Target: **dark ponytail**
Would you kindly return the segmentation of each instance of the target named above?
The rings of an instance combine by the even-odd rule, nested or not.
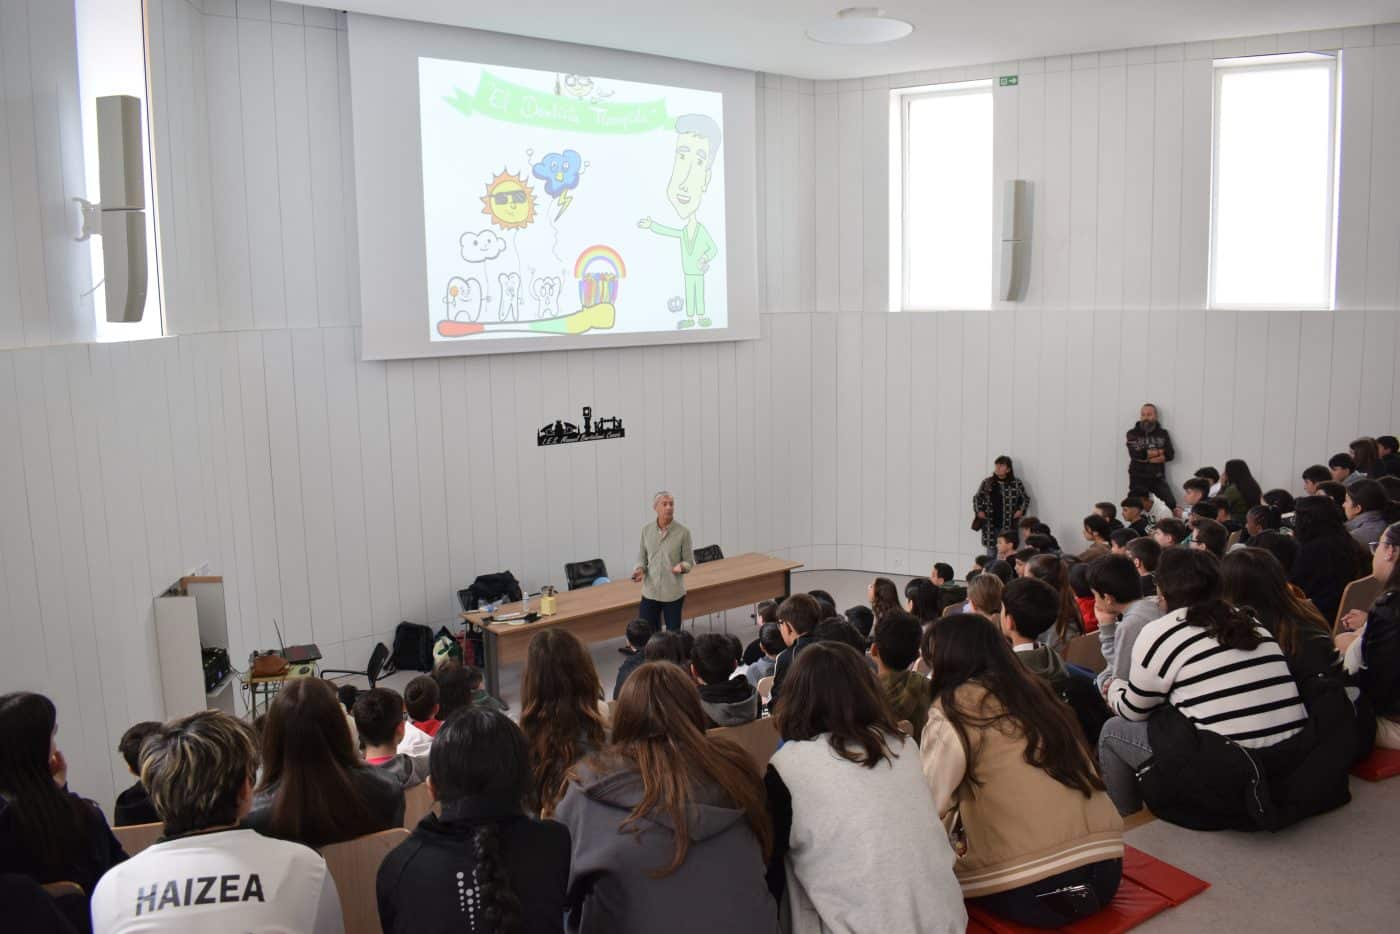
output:
[[[475,881],[481,896],[481,918],[486,929],[496,934],[518,934],[522,929],[521,903],[515,891],[505,865],[499,823],[489,822],[476,827],[473,838],[474,855],[476,862]]]
[[[50,750],[56,724],[56,708],[46,696],[21,691],[0,696],[0,793],[10,801],[8,809],[17,824],[21,852],[27,850],[44,872],[60,871],[86,847],[86,817],[84,811],[89,805],[59,787],[50,772]]]
[[[1169,613],[1185,607],[1187,623],[1204,629],[1207,635],[1224,647],[1244,651],[1252,651],[1264,640],[1257,628],[1260,624],[1249,610],[1233,607],[1222,599],[1223,585],[1219,559],[1207,552],[1197,549],[1174,548],[1164,551],[1155,578]]]

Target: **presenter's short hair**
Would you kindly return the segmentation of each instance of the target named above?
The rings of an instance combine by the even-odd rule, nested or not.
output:
[[[165,724],[143,742],[140,777],[169,836],[237,822],[239,796],[247,782],[254,779],[259,763],[256,739],[250,725],[221,711],[207,710]]]
[[[661,490],[654,494],[652,506],[655,507],[662,498],[671,498],[674,502],[674,498],[673,494],[665,490]]]

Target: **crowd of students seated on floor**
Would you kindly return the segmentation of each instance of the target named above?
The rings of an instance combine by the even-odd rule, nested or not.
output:
[[[518,725],[481,686],[480,671],[452,662],[395,690],[341,691],[318,678],[290,682],[253,725],[214,711],[128,729],[118,748],[137,780],[115,803],[116,823],[162,822],[163,838],[129,860],[96,805],[70,792],[53,703],[31,692],[0,696],[0,884],[23,930],[341,930],[340,897],[317,849],[403,824],[406,788],[425,782],[439,805],[380,866],[377,901],[384,931],[963,931],[969,902],[1024,926],[1059,927],[1112,901],[1122,875],[1123,817],[1142,808],[1190,828],[1275,829],[1347,803],[1347,770],[1375,744],[1400,749],[1400,547],[1394,438],[1371,458],[1366,448],[1304,472],[1304,496],[1260,489],[1241,460],[1187,480],[1177,517],[1136,491],[1084,518],[1085,550],[1068,555],[1041,520],[1026,515],[959,584],[946,563],[900,588],[883,576],[871,582],[867,603],[842,612],[819,590],[758,605],[756,638],[660,631],[634,620],[609,705],[589,651],[566,629],[541,630],[527,648]],[[763,769],[723,732],[769,715],[782,743]],[[71,880],[92,897],[79,916],[64,916],[33,886]],[[1370,575],[1378,595],[1369,607],[1337,613],[1348,584]],[[1065,657],[1089,633],[1102,655],[1102,670],[1084,668]]]

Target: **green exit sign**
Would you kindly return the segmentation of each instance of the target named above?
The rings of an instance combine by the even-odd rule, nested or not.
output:
[[[999,85],[1002,87],[1018,86],[1019,80],[1018,75],[1010,75],[1008,76],[1001,76],[999,79]]]

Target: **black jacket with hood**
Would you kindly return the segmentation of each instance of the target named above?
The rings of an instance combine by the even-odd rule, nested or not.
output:
[[[1126,444],[1130,457],[1129,476],[1133,478],[1155,479],[1165,476],[1166,469],[1165,464],[1151,462],[1147,459],[1149,449],[1162,449],[1168,462],[1174,459],[1174,450],[1169,432],[1157,422],[1148,430],[1140,420],[1126,434]]]
[[[429,814],[418,825],[407,839],[386,856],[378,872],[376,889],[381,922],[385,934],[458,934],[493,930],[481,921],[480,888],[472,883],[478,864],[476,834],[483,825],[494,825],[499,833],[500,851],[505,873],[521,905],[522,934],[562,934],[570,859],[569,831],[556,821],[539,821],[524,815],[520,802],[481,796],[447,802],[442,817]]]

